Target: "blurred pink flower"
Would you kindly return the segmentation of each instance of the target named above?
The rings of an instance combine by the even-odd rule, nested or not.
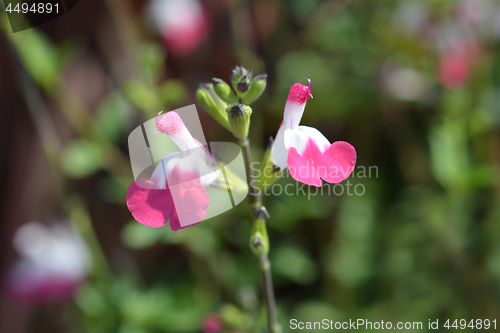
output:
[[[456,56],[451,54],[443,56],[439,61],[438,74],[439,79],[441,83],[444,87],[449,89],[458,88],[463,86],[467,83],[469,76],[469,66],[466,60],[462,57]]]
[[[475,65],[479,56],[479,47],[478,43],[474,38],[469,40],[456,43],[452,46],[440,57],[438,65],[438,77],[441,83],[445,88],[452,89],[464,86],[468,81],[471,68]]]
[[[200,142],[193,137],[177,113],[172,111],[160,117],[161,112],[157,115],[156,123],[158,130],[163,133],[169,135],[182,152],[168,153],[157,166],[150,179],[138,179],[129,186],[126,198],[128,208],[138,222],[147,226],[156,228],[164,226],[170,218],[170,228],[175,231],[198,223],[204,219],[210,202],[206,188],[218,182],[220,172],[216,161]]]
[[[353,146],[343,141],[338,141],[331,144],[325,136],[315,128],[299,125],[308,99],[313,97],[311,91],[311,82],[308,78],[309,87],[300,83],[296,83],[291,87],[285,107],[284,114],[284,119],[271,148],[270,160],[281,169],[289,168],[291,177],[305,184],[321,187],[322,183],[321,179],[331,183],[338,183],[348,178],[354,168],[356,161],[356,152]]]
[[[65,299],[70,297],[77,287],[88,275],[91,263],[89,251],[84,242],[68,223],[56,223],[49,228],[37,222],[30,222],[20,227],[14,235],[13,244],[17,251],[21,256],[7,275],[4,286],[8,294],[18,300],[33,303]]]
[[[217,333],[222,331],[224,324],[222,317],[217,313],[210,313],[203,319],[202,326],[202,332],[205,333]]]
[[[210,24],[208,16],[201,4],[198,0],[152,0],[149,5],[149,14],[161,35],[164,43],[170,53],[176,56],[182,57],[190,55],[206,38],[209,32]]]

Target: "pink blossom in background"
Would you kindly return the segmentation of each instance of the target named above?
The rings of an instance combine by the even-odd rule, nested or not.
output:
[[[85,244],[78,234],[66,223],[58,223],[47,227],[38,222],[31,222],[19,227],[14,236],[13,245],[21,257],[14,265],[4,280],[4,288],[7,294],[18,300],[31,303],[43,302],[70,298],[72,294],[81,282],[85,280],[90,270],[91,261],[89,252]]]
[[[477,41],[474,38],[466,41],[458,42],[453,45],[440,57],[438,65],[438,77],[441,84],[446,88],[450,89],[459,88],[468,83],[471,68],[476,64],[479,57],[480,48]]]
[[[399,26],[408,32],[420,36],[433,47],[438,56],[436,75],[441,85],[448,89],[454,89],[462,87],[467,84],[470,78],[471,71],[481,56],[481,41],[493,37],[498,37],[500,5],[494,1],[486,0],[461,0],[451,3],[448,10],[439,17],[434,16],[431,10],[432,6],[422,1],[403,1],[396,12],[396,20]]]
[[[224,326],[224,323],[222,317],[217,313],[209,313],[203,320],[201,325],[202,331],[204,333],[217,333],[221,332]]]
[[[449,89],[458,88],[463,86],[467,83],[469,76],[469,66],[463,57],[454,56],[453,54],[449,54],[451,55],[446,55],[440,58],[438,66],[438,76],[441,83],[444,87]]]
[[[299,126],[308,99],[313,97],[311,91],[311,82],[308,78],[309,86],[297,82],[291,87],[285,107],[284,114],[284,119],[271,148],[270,159],[275,165],[284,170],[288,167],[292,178],[305,184],[320,187],[322,183],[321,179],[331,183],[338,183],[348,178],[354,168],[356,161],[356,152],[353,146],[343,141],[338,141],[331,144],[321,132],[314,128],[306,126]]]
[[[138,179],[130,185],[126,197],[127,205],[134,218],[140,223],[150,227],[158,228],[164,226],[169,220],[171,229],[175,231],[198,223],[204,219],[210,202],[206,188],[219,182],[220,171],[214,158],[191,134],[177,113],[172,111],[162,116],[158,114],[156,124],[159,132],[169,135],[182,152],[169,153],[162,159],[155,169],[150,179]]]
[[[149,5],[148,12],[153,22],[160,33],[163,41],[169,52],[175,56],[182,57],[190,55],[208,36],[210,25],[209,19],[207,14],[198,0],[152,0]]]

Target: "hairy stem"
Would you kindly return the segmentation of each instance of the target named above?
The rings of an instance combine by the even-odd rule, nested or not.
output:
[[[258,193],[255,188],[254,175],[253,176],[252,162],[250,150],[250,145],[249,140],[246,138],[240,140],[240,145],[242,149],[243,153],[246,171],[246,175],[249,192],[249,202],[252,212],[253,219],[255,220],[262,206],[261,201],[261,197]]]
[[[264,297],[266,301],[266,307],[268,323],[268,332],[277,333],[282,330],[277,322],[276,311],[276,305],[273,286],[269,260],[267,254],[260,256],[259,261]]]
[[[264,209],[262,205],[262,197],[255,188],[253,169],[251,168],[252,162],[250,151],[250,141],[246,138],[239,141],[243,152],[246,170],[246,175],[249,192],[248,200],[250,205],[253,219],[253,225],[250,246],[254,252],[258,255],[259,261],[259,270],[261,277],[262,284],[267,316],[267,325],[269,333],[276,333],[281,332],[280,326],[277,322],[276,313],[276,305],[270,267],[270,262],[268,258],[269,241],[268,240],[265,219]]]

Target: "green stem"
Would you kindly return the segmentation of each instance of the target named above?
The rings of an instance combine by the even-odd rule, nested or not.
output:
[[[261,201],[261,197],[257,191],[256,192],[254,174],[253,176],[252,162],[250,150],[250,144],[248,138],[240,139],[240,145],[242,149],[245,164],[247,181],[249,192],[249,202],[252,213],[253,220],[255,220],[258,214],[262,207]]]
[[[268,323],[268,332],[275,333],[281,332],[281,327],[277,322],[276,309],[276,305],[270,267],[271,265],[267,254],[259,256],[259,263],[263,288],[264,297],[266,301],[267,306],[266,307]]]
[[[281,332],[281,326],[277,323],[276,310],[276,305],[272,280],[271,269],[271,265],[268,257],[269,247],[269,243],[266,226],[264,208],[262,205],[262,197],[257,190],[255,186],[255,180],[252,167],[251,169],[252,161],[250,151],[250,141],[246,138],[240,140],[240,145],[242,149],[246,168],[246,175],[249,192],[248,198],[252,214],[253,224],[250,240],[250,246],[252,250],[259,258],[259,268],[263,289],[263,294],[266,307],[268,333],[277,333]]]

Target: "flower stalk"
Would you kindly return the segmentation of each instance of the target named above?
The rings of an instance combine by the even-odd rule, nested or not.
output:
[[[221,79],[213,78],[211,84],[200,84],[197,93],[197,98],[202,107],[231,132],[239,142],[243,154],[246,173],[246,181],[248,188],[248,200],[252,215],[252,228],[249,245],[251,250],[257,257],[262,284],[267,318],[267,333],[281,333],[281,326],[277,323],[276,306],[269,259],[269,240],[266,227],[266,217],[269,217],[266,210],[262,205],[262,191],[259,190],[262,183],[277,179],[275,174],[265,179],[256,179],[253,171],[249,139],[248,135],[252,110],[249,105],[260,97],[267,85],[267,74],[263,74],[253,77],[252,69],[248,70],[241,66],[236,66],[230,73],[230,82],[233,89]],[[270,149],[267,150],[265,158],[266,166],[270,163]],[[221,112],[225,106],[225,113]]]
[[[267,329],[269,333],[281,333],[281,326],[277,323],[276,308],[276,304],[271,272],[271,265],[268,257],[269,249],[269,241],[267,233],[265,208],[262,205],[262,195],[258,193],[255,187],[255,178],[251,165],[252,163],[250,151],[250,144],[248,138],[242,138],[239,142],[243,152],[248,186],[249,190],[249,202],[252,213],[253,221],[252,230],[250,238],[250,249],[258,256],[259,264],[259,268],[262,284],[267,316]]]

